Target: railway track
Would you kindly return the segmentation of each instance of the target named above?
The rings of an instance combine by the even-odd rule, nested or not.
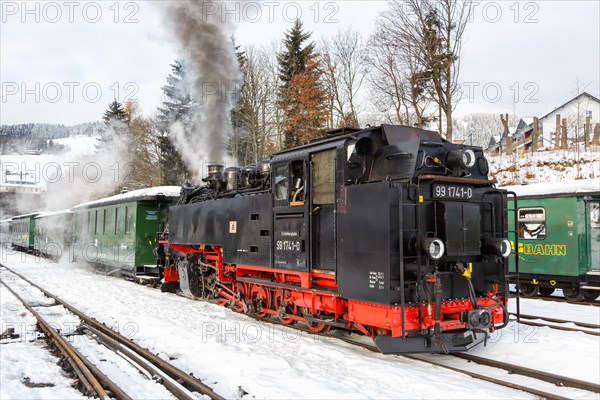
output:
[[[86,315],[77,309],[5,265],[0,264],[1,271],[7,272],[28,285],[40,291],[47,297],[54,300],[57,305],[61,305],[81,321],[82,330],[104,346],[117,354],[135,368],[138,375],[140,373],[148,378],[161,384],[177,399],[197,399],[195,392],[216,400],[224,399],[201,381],[150,352],[124,336],[112,330],[95,319]],[[102,399],[113,397],[120,399],[132,399],[127,393],[127,389],[120,387],[89,359],[79,351],[46,321],[36,309],[18,294],[12,286],[18,286],[21,290],[24,285],[11,285],[4,279],[0,277],[0,282],[33,314],[42,330],[55,342],[57,347],[69,362],[74,372],[82,382],[84,393],[95,395]]]
[[[600,307],[600,300],[587,301],[571,302],[567,301],[565,298],[552,296],[546,296],[538,295],[533,297],[527,297],[521,296],[521,299],[528,299],[548,301],[564,303],[572,304],[577,305],[582,305]],[[511,292],[511,298],[516,298],[516,292]]]
[[[525,392],[548,399],[567,399],[571,397],[566,394],[562,396],[555,391],[545,390],[540,389],[539,380],[560,387],[568,387],[583,390],[594,393],[600,393],[600,385],[546,372],[476,356],[466,353],[455,353],[451,355],[426,354],[420,355],[402,355],[401,357],[424,362],[439,367],[467,375],[471,377]],[[359,342],[349,338],[337,337],[342,341],[360,346],[374,352],[379,352],[376,346]],[[463,365],[457,365],[456,359],[477,364],[478,368],[474,371]],[[515,375],[531,379],[530,385],[526,385],[516,382]],[[489,367],[489,371],[482,371],[479,366]],[[498,370],[505,372],[498,374]]]
[[[579,332],[591,335],[600,336],[600,325],[560,319],[526,314],[521,313],[519,316],[520,318],[519,323],[525,324],[530,326],[547,327],[552,329],[575,332]],[[574,324],[576,327],[571,327],[556,325],[555,324]],[[554,324],[534,322],[533,320],[539,320],[549,322]],[[512,313],[510,315],[516,316],[518,314]],[[581,329],[583,328],[590,328],[588,329]],[[596,329],[594,330],[588,330],[590,329]]]
[[[432,365],[457,372],[474,378],[535,395],[543,398],[554,399],[564,399],[574,397],[569,393],[564,393],[564,390],[584,390],[583,394],[600,393],[600,385],[507,363],[497,361],[466,354],[454,354],[452,355],[406,355],[398,356]],[[124,353],[127,357],[135,360],[139,346],[125,338],[119,339],[115,338],[118,334],[67,304],[21,275],[0,264],[3,267],[77,315],[82,319],[84,328],[108,346]],[[183,383],[182,393],[174,394],[176,398],[188,398],[184,390],[193,390],[206,395],[214,399],[222,398],[201,382],[180,370],[180,377],[164,372],[166,376],[171,378],[166,380],[176,386],[178,381]],[[343,331],[336,331],[328,334],[322,333],[317,335],[339,340],[378,353],[380,351],[371,343],[364,342],[365,337],[349,334]],[[169,364],[141,348],[141,355],[148,355],[147,362],[139,361],[142,365]],[[275,319],[264,319],[250,316],[258,321],[284,326]],[[295,327],[309,334],[316,334],[308,329],[309,328]],[[200,385],[196,391],[193,385]],[[114,392],[108,387],[109,393]],[[171,366],[165,369],[175,368]],[[121,397],[114,395],[118,398],[129,398]],[[100,383],[104,388],[105,384]]]
[[[600,385],[517,365],[475,356],[467,353],[454,353],[450,355],[429,354],[415,355],[404,355],[398,356],[419,361],[467,375],[474,378],[525,392],[548,399],[562,400],[571,398],[570,394],[560,395],[558,387],[568,387],[594,393],[600,393]],[[379,352],[376,346],[351,339],[335,336],[341,340],[348,343],[357,345],[374,352]],[[468,363],[478,364],[476,369],[469,368]],[[468,365],[458,363],[457,360],[465,361]],[[526,380],[527,385],[520,381]],[[546,386],[546,390],[540,388]],[[481,367],[489,367],[484,369]]]
[[[465,353],[455,353],[451,355],[427,354],[411,355],[407,354],[396,356],[427,363],[431,365],[467,375],[473,378],[529,393],[542,398],[557,400],[563,400],[573,398],[571,393],[560,394],[567,388],[585,391],[578,394],[600,393],[600,385],[593,383],[579,380],[569,377],[490,359],[480,357]],[[366,341],[364,336],[353,335],[348,332],[340,331],[333,331],[329,333],[315,333],[304,327],[294,325],[293,327],[306,333],[336,339],[352,345],[361,347],[372,352],[380,353],[379,349],[373,344]],[[249,316],[258,321],[265,322],[285,327],[291,326],[281,324],[278,320],[270,318],[266,319]],[[477,369],[469,368],[469,364],[477,364]],[[527,385],[518,381],[525,380]]]

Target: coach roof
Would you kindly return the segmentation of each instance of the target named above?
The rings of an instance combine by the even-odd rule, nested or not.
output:
[[[137,190],[119,194],[109,197],[82,203],[71,208],[74,210],[78,209],[91,208],[102,206],[147,200],[151,201],[157,199],[157,196],[164,196],[168,198],[175,199],[179,197],[181,188],[178,186],[158,186],[160,187],[155,187]]]

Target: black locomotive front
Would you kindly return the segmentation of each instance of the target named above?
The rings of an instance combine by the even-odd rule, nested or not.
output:
[[[338,227],[343,234],[338,237],[339,294],[347,298],[372,303],[400,306],[399,321],[393,321],[391,334],[378,336],[375,341],[384,352],[417,351],[422,348],[422,335],[428,336],[433,342],[428,344],[447,350],[467,348],[482,340],[495,324],[504,325],[508,319],[503,303],[507,297],[507,258],[511,253],[510,243],[507,239],[506,194],[496,189],[488,178],[488,164],[480,148],[453,144],[441,139],[438,133],[403,127],[383,126],[381,130],[360,135],[347,145],[349,149],[345,172],[348,177],[338,203]],[[471,332],[482,332],[479,337]]]

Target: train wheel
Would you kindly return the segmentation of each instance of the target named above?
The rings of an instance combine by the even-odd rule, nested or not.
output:
[[[539,286],[535,285],[527,284],[521,284],[520,287],[521,295],[524,297],[529,298],[537,296],[539,292]]]
[[[330,325],[324,323],[320,323],[305,321],[307,322],[305,322],[309,330],[315,333],[327,332],[331,329],[331,325]],[[303,315],[309,315],[311,311],[307,308],[302,309]]]
[[[540,287],[539,289],[539,293],[543,296],[549,296],[553,294],[555,290],[555,288],[549,287],[551,288],[545,287]]]
[[[269,290],[257,285],[253,285],[251,291],[250,297],[258,303],[260,308],[269,308],[271,304],[271,296]],[[258,318],[262,318],[267,317],[268,313],[261,311],[255,314]]]
[[[246,296],[246,288],[245,284],[240,282],[236,282],[235,287],[235,291],[238,295],[240,300],[244,303]],[[244,312],[244,308],[243,306],[236,303],[233,304],[233,310],[236,312],[240,312],[238,313]]]
[[[584,299],[587,301],[594,301],[600,294],[600,292],[595,290],[583,290],[584,295]]]
[[[331,328],[331,326],[324,323],[311,323],[307,322],[307,326],[310,331],[316,333],[323,333],[328,332]]]
[[[294,314],[293,308],[288,305],[282,306],[284,294],[282,290],[278,290],[275,296],[274,300],[274,304],[275,308],[279,313],[278,318],[280,322],[284,325],[290,325],[295,324],[296,320],[290,318],[286,318],[281,315],[288,314]]]
[[[563,291],[563,296],[570,302],[577,302],[581,301],[584,297],[584,290],[583,290],[578,286],[573,286],[575,287],[568,288],[564,288]]]

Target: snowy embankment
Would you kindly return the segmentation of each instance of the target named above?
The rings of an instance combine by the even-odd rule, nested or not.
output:
[[[137,342],[211,385],[216,392],[228,398],[241,397],[245,391],[253,398],[531,398],[527,394],[469,378],[463,375],[398,356],[383,356],[332,338],[325,338],[258,321],[206,302],[194,301],[119,279],[95,274],[86,268],[68,264],[54,264],[5,249],[0,261],[9,265],[85,312],[114,327],[127,332]],[[487,346],[474,349],[474,354],[577,377],[583,380],[599,382],[600,337],[531,327],[511,323],[508,328],[493,335]],[[588,308],[585,312],[588,318],[598,318],[600,310]],[[2,379],[14,380],[14,375],[5,374],[3,366]],[[3,351],[12,351],[10,346],[3,344]],[[7,308],[2,297],[2,309]]]
[[[511,155],[494,156],[488,157],[490,168],[490,176],[498,181],[500,186],[517,185],[529,183],[535,183],[556,182],[579,179],[600,179],[600,146],[593,146],[586,150],[582,146],[579,152],[572,150],[562,150],[542,151],[520,155],[515,154]]]

